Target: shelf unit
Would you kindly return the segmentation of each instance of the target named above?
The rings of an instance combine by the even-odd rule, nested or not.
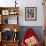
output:
[[[0,42],[0,46],[18,46],[18,42],[19,40],[14,39],[16,40],[11,40],[5,41],[7,40],[2,40],[2,33],[4,29],[6,30],[7,27],[7,30],[10,29],[14,32],[16,32],[14,33],[18,32],[20,27],[18,22],[19,14],[19,7],[0,7],[0,26],[1,38],[0,37],[1,41]],[[9,24],[8,19],[9,21],[9,17],[16,17],[16,22],[12,24],[13,23]],[[11,21],[13,21],[12,19]],[[15,20],[14,19],[14,21],[15,21]],[[4,32],[5,32],[6,31],[4,31]],[[4,35],[4,34],[3,33],[3,35]],[[17,34],[16,33],[16,35],[17,35]]]
[[[3,17],[4,19],[7,15],[7,17],[9,16],[17,16],[17,24],[18,22],[19,11],[19,7],[14,8],[16,7],[0,7],[0,14],[1,20],[1,24],[3,24]],[[7,21],[9,20],[7,20],[8,18],[6,18],[5,22],[6,21],[8,23]]]

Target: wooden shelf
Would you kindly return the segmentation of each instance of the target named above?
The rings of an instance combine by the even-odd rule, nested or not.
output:
[[[1,46],[3,43],[3,46],[18,46],[18,43],[20,42],[16,41],[5,41],[4,43],[4,41],[0,43],[2,43]]]
[[[19,15],[19,7],[0,7],[0,14],[2,14],[3,16],[2,11],[7,11],[4,13],[8,12],[7,16],[8,15]],[[14,13],[15,14],[10,14],[10,12]],[[18,12],[16,14],[13,12]],[[3,14],[5,15],[7,14]]]
[[[13,32],[15,28],[17,31],[18,32],[20,28],[19,24],[0,24],[1,31],[6,28],[9,28],[13,30]]]
[[[1,24],[0,23],[1,41],[0,41],[0,46],[18,46],[18,42],[20,41],[17,39],[17,41],[16,41],[16,38],[18,38],[18,32],[20,28],[19,24],[18,24],[18,17],[19,17],[19,7],[0,7],[0,21],[1,21]],[[10,39],[8,42],[7,40],[3,39],[4,37],[2,37],[2,35],[5,35],[3,34],[4,33],[3,31],[4,31],[4,29],[11,29],[10,31],[14,31],[14,33],[12,34],[12,35],[9,35],[9,36],[12,36],[13,35],[13,37],[10,37],[10,38],[7,36],[9,40]],[[15,20],[17,20],[17,23],[16,24],[10,24],[8,23],[8,18],[6,17],[13,16],[16,17],[17,16],[17,18]],[[16,37],[15,37],[15,34],[16,34]],[[13,38],[13,39],[10,39],[10,38]],[[13,39],[15,39],[15,41]],[[6,18],[6,19],[5,18]],[[15,21],[16,22],[16,21]],[[10,33],[11,33],[11,32]],[[16,33],[17,33],[17,34]],[[8,34],[7,35],[8,35]],[[13,34],[14,34],[14,35]]]
[[[14,40],[16,41],[9,40],[11,41],[2,41],[6,43],[11,42],[9,43],[15,42],[19,42],[19,40]]]
[[[8,9],[18,9],[20,7],[0,7],[1,10],[5,9],[3,10]]]

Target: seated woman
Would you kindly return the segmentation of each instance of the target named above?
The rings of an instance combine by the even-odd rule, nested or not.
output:
[[[41,46],[40,42],[38,41],[37,36],[33,29],[32,28],[28,28],[30,29],[26,29],[28,30],[26,31],[21,43],[22,46]]]

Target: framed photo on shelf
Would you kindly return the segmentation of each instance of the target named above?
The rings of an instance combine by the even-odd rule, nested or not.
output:
[[[9,15],[9,10],[2,10],[2,15]]]
[[[25,10],[25,20],[28,21],[36,21],[37,19],[37,8],[35,7],[26,7]]]

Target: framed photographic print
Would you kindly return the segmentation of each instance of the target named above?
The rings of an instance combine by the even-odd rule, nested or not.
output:
[[[2,10],[2,15],[9,15],[9,10]]]
[[[25,10],[25,20],[30,21],[36,21],[37,19],[37,8],[35,7],[26,7]]]

